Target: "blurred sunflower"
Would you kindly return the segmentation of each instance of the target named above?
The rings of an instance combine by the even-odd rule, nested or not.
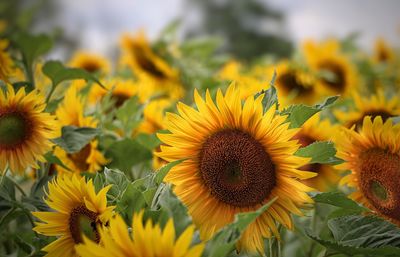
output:
[[[318,76],[317,83],[320,88],[325,89],[326,94],[340,94],[345,95],[355,90],[358,86],[356,69],[347,57],[340,51],[340,47],[338,42],[334,40],[329,40],[319,45],[312,41],[305,42],[304,47],[304,51],[307,62],[312,70]]]
[[[102,166],[108,162],[103,155],[97,148],[98,144],[98,140],[93,140],[76,153],[67,153],[61,147],[56,147],[54,153],[65,165],[75,172],[82,172],[86,171],[91,172],[95,172],[100,170]],[[89,127],[93,128],[97,128],[97,121],[92,117],[84,117],[84,111],[83,100],[78,96],[75,87],[70,87],[66,93],[63,102],[60,103],[56,111],[56,115],[63,126]],[[61,173],[66,171],[62,166],[57,166],[57,170]]]
[[[400,116],[400,100],[397,96],[393,96],[390,100],[386,99],[383,90],[378,90],[377,93],[369,97],[362,97],[356,92],[351,95],[353,99],[355,104],[355,108],[351,111],[347,111],[335,110],[334,114],[343,126],[350,129],[354,124],[358,131],[361,127],[365,116],[370,116],[374,119],[375,117],[380,116],[385,121],[390,118],[396,116]]]
[[[85,70],[91,73],[109,73],[110,71],[110,65],[109,61],[105,58],[99,55],[89,53],[85,52],[76,52],[73,56],[69,62],[69,66],[76,68],[80,68]]]
[[[395,58],[395,54],[393,50],[393,49],[390,48],[384,39],[380,38],[376,40],[374,47],[374,57],[373,55],[374,61],[375,61],[379,63],[387,63],[392,62]]]
[[[123,53],[121,61],[122,63],[128,65],[136,74],[137,72],[139,76],[144,74],[158,80],[162,80],[175,79],[178,77],[178,73],[163,60],[154,53],[143,31],[141,31],[133,37],[128,35],[124,35],[121,40],[121,45]]]
[[[165,129],[165,110],[171,107],[173,102],[171,100],[163,98],[164,99],[157,99],[150,102],[145,106],[143,113],[143,121],[140,125],[138,129],[137,133],[153,134],[160,130]],[[161,150],[159,145],[153,152],[153,168],[156,170],[160,168],[167,163],[167,162],[155,154]]]
[[[279,63],[275,68],[275,66],[268,68],[267,75],[268,73],[271,80],[275,70],[276,73],[275,85],[277,89],[278,94],[278,98],[281,99],[281,103],[285,106],[294,103],[298,103],[313,104],[319,99],[320,95],[320,91],[314,77],[310,74],[308,74],[304,71],[302,71],[293,64],[286,60]]]
[[[122,52],[121,65],[126,65],[132,69],[135,74],[139,77],[139,80],[146,80],[145,83],[152,87],[155,92],[160,92],[168,95],[175,99],[181,98],[184,94],[184,89],[179,80],[179,74],[177,70],[173,68],[153,51],[150,44],[147,40],[143,30],[134,37],[127,35],[123,36],[121,42]]]
[[[338,151],[337,156],[346,162],[337,166],[337,168],[351,171],[351,173],[342,179],[340,183],[356,189],[356,191],[349,196],[366,206],[381,216],[399,225],[400,225],[400,144],[400,124],[392,126],[392,120],[387,120],[384,124],[380,115],[373,120],[369,116],[364,118],[362,128],[359,132],[349,129],[343,128],[343,133],[337,141]]]
[[[7,82],[9,81],[9,77],[14,71],[13,67],[14,63],[11,58],[8,52],[7,53],[7,48],[9,44],[7,40],[1,39],[0,40],[0,80]]]
[[[81,257],[140,257],[144,256],[149,257],[200,257],[205,245],[201,243],[190,247],[195,227],[190,226],[183,232],[179,238],[175,241],[175,231],[172,218],[168,221],[163,231],[158,224],[154,225],[151,220],[147,220],[146,224],[143,226],[143,211],[134,215],[132,225],[132,236],[129,232],[129,229],[121,217],[117,215],[110,220],[109,228],[100,230],[101,240],[100,244],[86,238],[83,240],[84,244],[76,246],[76,250]]]
[[[166,145],[161,145],[161,152],[157,154],[167,161],[186,160],[171,169],[164,180],[175,185],[174,191],[187,207],[195,225],[200,229],[201,239],[208,240],[222,227],[232,222],[236,213],[254,211],[278,195],[278,198],[271,207],[253,222],[244,232],[237,246],[238,250],[255,251],[263,251],[263,237],[279,236],[275,221],[290,229],[294,228],[290,214],[303,215],[299,209],[303,204],[313,202],[306,192],[313,190],[298,180],[314,177],[315,173],[298,170],[309,161],[293,155],[299,147],[296,140],[291,140],[298,130],[288,128],[289,124],[285,123],[286,117],[275,115],[275,107],[271,107],[264,115],[261,101],[263,97],[248,97],[242,107],[239,90],[230,85],[224,97],[220,89],[217,93],[217,105],[215,105],[208,90],[205,102],[195,90],[195,99],[197,110],[179,102],[177,108],[180,115],[167,113],[166,128],[173,134],[158,134],[159,139]]]
[[[43,248],[42,250],[46,252],[48,257],[52,256],[67,257],[79,257],[76,252],[74,246],[83,242],[82,235],[90,238],[99,244],[100,241],[99,226],[105,225],[111,217],[114,206],[107,207],[107,203],[106,194],[111,186],[104,187],[96,194],[92,180],[86,182],[84,177],[80,178],[75,175],[69,176],[63,175],[59,175],[48,183],[48,193],[45,202],[55,212],[31,212],[34,216],[42,221],[37,223],[33,230],[41,234],[48,236],[56,236],[59,238]]]
[[[89,95],[88,100],[90,104],[96,104],[107,94],[107,90],[111,91],[111,97],[114,102],[116,107],[122,106],[124,102],[134,96],[139,94],[139,87],[137,83],[132,80],[127,80],[115,78],[106,83],[106,90],[98,85],[92,85]],[[146,90],[146,88],[141,88],[141,90]]]
[[[8,86],[6,94],[0,88],[0,172],[3,172],[7,166],[14,172],[23,172],[28,166],[38,168],[37,161],[45,162],[43,155],[51,150],[53,143],[49,140],[60,136],[60,127],[54,116],[44,112],[46,106],[45,99],[36,90],[26,94],[24,88],[19,89],[16,94],[12,86]]]
[[[319,115],[314,115],[313,117],[306,121],[299,132],[295,135],[293,139],[297,139],[303,148],[315,142],[320,141],[330,141],[335,134],[337,130],[330,122],[329,120],[320,120]],[[326,164],[320,164],[316,163],[314,164],[308,164],[300,168],[302,170],[311,171],[317,173],[318,175],[312,178],[304,180],[303,183],[322,192],[328,191],[330,189],[334,186],[336,186],[340,179],[340,177],[336,170],[330,165]]]
[[[149,102],[145,107],[143,111],[143,121],[140,126],[139,128],[139,132],[148,134],[152,134],[157,132],[157,131],[165,128],[164,122],[165,118],[165,110],[170,107],[171,107],[173,102],[168,99],[163,98],[159,99],[156,99],[152,101]]]

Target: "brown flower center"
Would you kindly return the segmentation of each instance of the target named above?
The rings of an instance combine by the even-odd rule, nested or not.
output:
[[[112,98],[115,102],[115,107],[117,107],[118,108],[122,106],[124,102],[130,99],[130,96],[127,95],[122,93],[113,93]]]
[[[312,93],[313,89],[308,85],[302,84],[297,78],[295,73],[293,72],[288,72],[283,74],[277,78],[277,84],[279,84],[283,86],[288,92],[295,91],[300,95],[306,95]]]
[[[400,220],[400,159],[399,155],[390,153],[386,150],[377,148],[373,148],[361,154],[358,167],[359,171],[359,184],[362,192],[378,213],[383,214],[393,219]]]
[[[88,171],[89,167],[89,165],[87,162],[87,160],[91,152],[91,147],[90,143],[89,143],[78,152],[77,153],[69,154],[66,156],[69,158],[73,161],[76,166],[81,171]]]
[[[0,109],[0,148],[13,148],[19,145],[24,143],[28,139],[29,139],[32,134],[32,122],[28,119],[27,119],[25,114],[17,111],[6,111],[2,113]]]
[[[90,73],[94,73],[100,71],[101,69],[101,67],[97,62],[93,61],[89,61],[89,60],[85,62],[81,65],[81,68],[85,70]]]
[[[134,45],[133,50],[134,57],[140,68],[151,75],[160,79],[162,79],[166,78],[166,76],[163,71],[159,69],[155,63],[146,55],[144,49],[141,48],[143,47],[135,46]]]
[[[76,245],[83,242],[82,238],[82,234],[98,243],[99,243],[100,239],[99,234],[97,230],[97,225],[102,224],[98,219],[98,214],[94,212],[87,209],[84,205],[80,205],[80,206],[73,208],[70,215],[69,222],[69,227],[70,233]]]
[[[335,76],[331,79],[323,79],[324,84],[338,92],[343,92],[346,86],[346,81],[345,72],[342,66],[334,62],[326,61],[327,62],[322,62],[319,66],[320,70],[325,70],[332,73]]]
[[[276,177],[274,164],[262,145],[247,133],[239,130],[229,129],[225,129],[214,134],[206,140],[200,153],[199,159],[199,163],[202,179],[211,192],[211,194],[219,200],[227,204],[237,207],[251,207],[264,202],[268,197],[276,184]]]

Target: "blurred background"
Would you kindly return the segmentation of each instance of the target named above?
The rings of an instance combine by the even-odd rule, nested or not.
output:
[[[221,52],[229,53],[238,59],[247,60],[264,53],[272,53],[279,57],[288,56],[294,47],[305,39],[310,38],[320,39],[330,36],[342,38],[355,37],[358,44],[367,50],[371,49],[376,38],[383,37],[391,44],[398,46],[400,42],[400,0],[327,0],[321,1],[313,0],[158,0],[1,0],[0,7],[2,18],[28,26],[35,32],[53,33],[59,41],[50,56],[62,60],[68,59],[73,50],[78,48],[112,57],[115,52],[122,33],[134,33],[140,29],[144,30],[150,38],[154,38],[173,21],[179,21],[178,35],[182,39],[205,36],[216,36],[222,40]],[[14,16],[22,10],[24,15]]]

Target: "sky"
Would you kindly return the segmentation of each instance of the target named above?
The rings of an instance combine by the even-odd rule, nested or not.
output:
[[[121,34],[125,32],[133,33],[139,29],[144,28],[149,36],[153,38],[171,21],[183,15],[189,21],[197,17],[190,17],[196,14],[195,12],[188,12],[186,0],[54,0],[59,6],[61,11],[57,16],[57,21],[55,25],[59,25],[66,29],[64,33],[77,37],[80,48],[93,52],[107,54],[113,46],[117,45]],[[396,0],[305,0],[259,0],[283,11],[286,15],[286,25],[289,38],[298,44],[308,38],[322,39],[328,36],[344,37],[355,31],[362,32],[358,43],[366,49],[371,48],[376,37],[385,37],[390,43],[400,46],[400,1]]]

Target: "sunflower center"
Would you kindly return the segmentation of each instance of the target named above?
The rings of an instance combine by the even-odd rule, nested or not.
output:
[[[212,195],[224,203],[237,207],[251,207],[264,202],[268,197],[276,184],[276,177],[274,164],[262,145],[247,133],[239,130],[229,129],[225,129],[214,134],[205,141],[199,156],[199,165],[202,178],[205,184],[210,190]]]
[[[82,65],[82,67],[83,69],[90,73],[94,73],[100,70],[101,68],[101,66],[97,63],[94,61],[88,61],[86,62]]]
[[[345,72],[342,67],[338,64],[333,62],[322,62],[319,66],[320,69],[325,70],[333,74],[334,76],[333,78],[329,79],[323,79],[323,82],[329,87],[338,91],[338,92],[342,92],[345,89],[346,85],[345,76]]]
[[[22,114],[14,112],[8,113],[0,114],[0,147],[12,147],[16,145],[20,144],[26,140],[30,135],[31,130],[30,125]]]
[[[69,154],[66,156],[71,159],[79,170],[84,171],[88,171],[89,167],[89,165],[87,162],[87,160],[91,152],[91,147],[90,143],[89,143],[78,152],[77,153]]]
[[[122,106],[124,102],[130,99],[130,96],[127,95],[122,93],[113,93],[112,98],[115,102],[115,106],[118,108]]]
[[[140,67],[141,68],[148,73],[156,77],[161,79],[166,78],[165,74],[161,71],[151,59],[147,56],[146,55],[143,50],[137,47],[134,47],[134,52],[136,59],[136,60]]]
[[[99,234],[97,230],[97,225],[102,223],[97,220],[98,214],[94,212],[89,210],[83,205],[81,205],[72,209],[69,220],[69,227],[71,235],[75,243],[78,244],[83,242],[82,238],[82,234],[96,242],[99,243],[100,239]]]
[[[305,147],[317,141],[314,138],[302,133],[297,133],[293,138],[293,139],[298,140],[299,144],[303,147]],[[305,171],[309,171],[317,173],[321,170],[322,165],[318,163],[315,163],[311,164],[307,164],[299,168],[301,170]]]
[[[400,158],[397,154],[393,154],[385,150],[377,148],[373,148],[365,152],[360,156],[359,163],[359,182],[361,190],[365,196],[379,213],[383,214],[397,220],[400,220]]]
[[[287,91],[297,91],[298,95],[303,95],[311,92],[312,88],[307,85],[300,83],[296,76],[297,75],[293,72],[287,72],[278,77],[278,79],[277,83],[278,83],[284,87]]]

